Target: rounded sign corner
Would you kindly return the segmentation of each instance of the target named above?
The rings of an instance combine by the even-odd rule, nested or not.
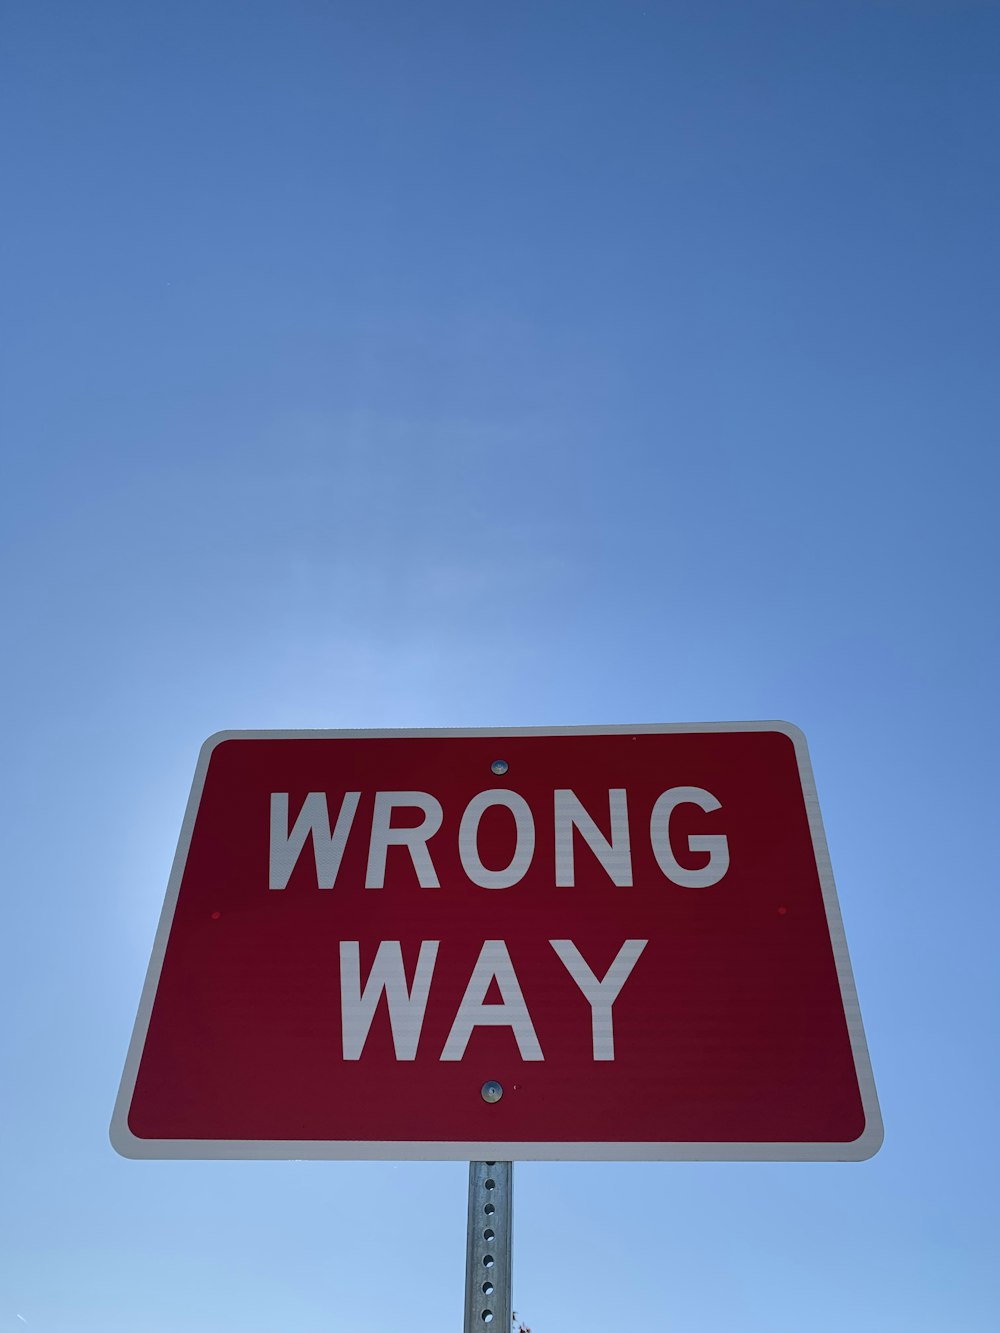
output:
[[[785,719],[775,719],[762,724],[762,729],[771,731],[789,738],[797,752],[808,752],[808,743],[804,731],[797,725]]]
[[[852,1149],[848,1160],[860,1162],[870,1160],[880,1151],[884,1143],[884,1128],[881,1116],[877,1111],[869,1111],[866,1115],[866,1125],[860,1136],[848,1146]]]
[[[217,748],[226,742],[242,738],[246,734],[236,730],[220,730],[210,735],[202,744],[199,755],[199,765],[206,765]]]
[[[116,1111],[109,1127],[109,1140],[112,1147],[121,1157],[132,1160],[139,1160],[149,1155],[144,1149],[145,1141],[134,1135],[128,1125],[127,1120]]]

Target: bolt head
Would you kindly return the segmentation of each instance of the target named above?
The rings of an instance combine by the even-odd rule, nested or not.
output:
[[[507,772],[509,766],[507,762],[501,759],[492,761],[491,770],[495,775],[502,775]]]
[[[503,1089],[501,1084],[494,1080],[489,1080],[482,1086],[481,1093],[483,1099],[488,1103],[496,1103],[503,1097]]]

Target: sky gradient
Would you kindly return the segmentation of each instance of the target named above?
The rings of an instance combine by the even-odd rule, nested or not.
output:
[[[528,1164],[515,1168],[515,1306],[536,1333],[653,1329],[697,1333],[983,1333],[996,1327],[996,865],[997,626],[998,7],[984,2],[428,4],[10,2],[0,17],[4,252],[0,406],[7,844],[1,943],[0,1333],[365,1333],[461,1327],[466,1169],[459,1164],[130,1162],[113,1154],[106,1132],[197,753],[207,735],[228,728],[554,725],[788,718],[807,733],[886,1127],[885,1147],[867,1164]]]

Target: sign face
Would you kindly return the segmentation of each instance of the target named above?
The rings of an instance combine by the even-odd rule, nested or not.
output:
[[[805,741],[786,723],[729,724],[473,731],[219,733],[206,743],[200,756],[111,1129],[117,1151],[132,1157],[539,1159],[863,1159],[879,1149],[882,1128]]]

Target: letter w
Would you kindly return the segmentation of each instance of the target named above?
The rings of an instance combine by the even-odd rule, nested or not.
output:
[[[342,1015],[343,1052],[345,1060],[360,1060],[383,990],[386,995],[396,1060],[415,1060],[439,941],[421,941],[412,991],[407,988],[400,943],[396,941],[381,941],[363,992],[360,983],[359,942],[343,940],[340,945],[340,972]]]
[[[360,799],[359,792],[345,792],[334,830],[331,836],[326,793],[312,792],[307,795],[292,830],[288,831],[288,793],[271,793],[270,831],[269,887],[273,890],[284,890],[310,833],[312,837],[318,888],[331,890],[337,877],[346,843]]]

